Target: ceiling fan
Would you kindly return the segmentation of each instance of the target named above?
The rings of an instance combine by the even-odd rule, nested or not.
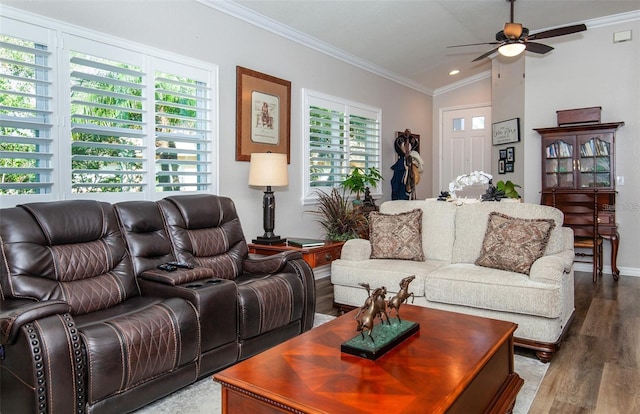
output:
[[[514,2],[517,0],[506,0],[510,5],[511,11],[510,18],[510,22],[505,23],[504,29],[496,34],[496,42],[489,42],[449,46],[449,48],[482,45],[497,45],[495,48],[477,57],[473,61],[478,61],[491,55],[497,51],[501,54],[509,57],[516,56],[526,50],[534,53],[545,54],[554,49],[553,47],[532,41],[536,40],[560,36],[571,34],[587,30],[586,24],[580,24],[562,27],[541,32],[529,35],[529,30],[520,23],[514,23]]]

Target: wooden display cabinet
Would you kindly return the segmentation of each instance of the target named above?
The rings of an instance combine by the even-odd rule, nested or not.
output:
[[[542,187],[541,204],[553,206],[560,204],[566,205],[573,200],[577,202],[587,196],[597,200],[598,233],[604,238],[610,240],[612,245],[611,258],[611,266],[614,277],[617,281],[619,273],[616,262],[619,240],[615,218],[615,133],[625,122],[615,122],[534,129],[542,136]],[[577,231],[584,225],[583,218],[573,217],[570,212],[565,212],[565,225]],[[556,203],[561,199],[562,203]]]

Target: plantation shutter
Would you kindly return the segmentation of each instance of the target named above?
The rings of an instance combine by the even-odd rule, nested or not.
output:
[[[339,187],[354,166],[366,169],[374,167],[379,170],[381,165],[380,142],[380,122],[381,114],[380,110],[368,107],[318,93],[305,91],[305,103],[308,114],[307,124],[308,132],[307,143],[309,152],[308,171],[308,184],[305,197],[309,197],[312,192],[323,187]]]
[[[157,70],[155,74],[155,141],[156,165],[155,174],[157,191],[197,191],[208,190],[211,186],[211,161],[210,156],[212,143],[209,131],[211,127],[208,114],[211,103],[211,88],[204,72],[192,75],[180,76],[170,72]]]
[[[0,194],[10,195],[50,193],[53,185],[52,174],[53,145],[51,111],[53,86],[52,81],[52,57],[48,43],[49,34],[47,30],[35,26],[20,24],[1,17],[0,26],[23,37],[0,35]]]
[[[142,192],[147,184],[146,174],[145,145],[144,138],[146,134],[145,92],[145,74],[142,70],[141,62],[131,55],[129,62],[123,59],[121,50],[115,50],[111,54],[109,49],[102,45],[91,47],[91,42],[84,42],[79,39],[69,45],[70,57],[71,131],[71,184],[73,193],[104,192]],[[92,49],[100,50],[101,55],[85,52]]]
[[[374,167],[380,171],[381,160],[380,135],[379,122],[376,113],[365,109],[354,107],[349,107],[350,144],[349,148],[350,160],[350,165],[359,167],[364,170]]]
[[[333,187],[342,182],[348,173],[349,160],[347,151],[348,146],[346,114],[342,105],[333,105],[329,102],[314,101],[309,105],[309,139],[310,155],[309,174],[311,187]]]

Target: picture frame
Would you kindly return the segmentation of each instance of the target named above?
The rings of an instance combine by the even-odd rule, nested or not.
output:
[[[513,163],[515,158],[515,148],[513,147],[507,147],[506,150],[506,161],[509,162]]]
[[[514,118],[508,120],[495,123],[492,124],[492,145],[498,145],[519,142],[520,140],[520,118]]]
[[[250,161],[251,153],[261,153],[270,152],[287,154],[287,162],[290,163],[291,82],[237,65],[236,70],[236,161]]]
[[[500,149],[499,152],[499,159],[502,160],[506,160],[507,156],[507,152],[506,149]]]
[[[514,172],[514,164],[511,162],[506,162],[505,165],[505,170],[507,173],[512,172]]]
[[[500,159],[498,163],[498,170],[499,174],[504,174],[506,173],[505,164],[506,163],[504,159]]]

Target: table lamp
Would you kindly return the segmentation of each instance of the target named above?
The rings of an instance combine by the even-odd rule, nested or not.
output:
[[[264,235],[252,240],[253,243],[270,245],[286,243],[286,239],[278,236],[274,234],[275,220],[275,198],[272,189],[273,186],[288,186],[287,159],[287,155],[285,154],[266,152],[268,153],[252,153],[250,159],[249,186],[262,186],[266,187],[263,198],[263,221]]]

